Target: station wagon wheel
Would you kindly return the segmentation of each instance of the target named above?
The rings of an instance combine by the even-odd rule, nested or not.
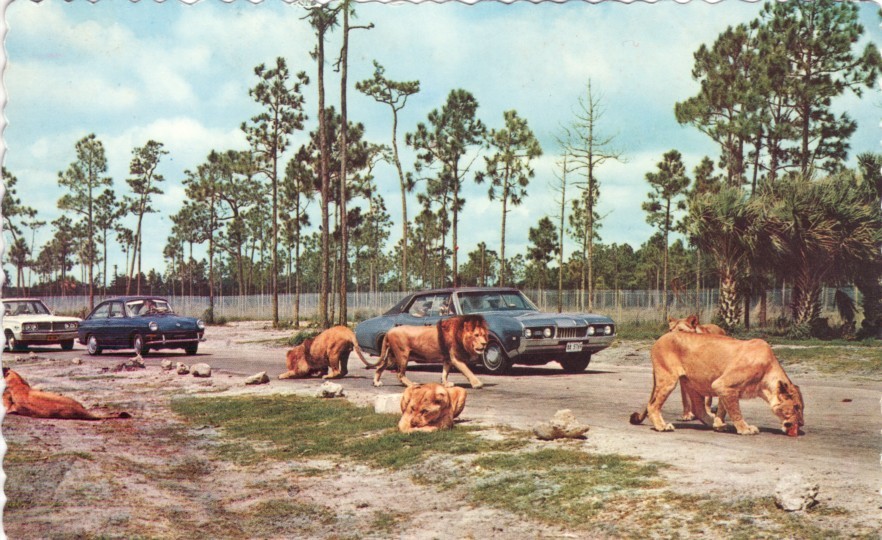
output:
[[[100,355],[103,349],[99,345],[97,339],[95,335],[89,335],[87,338],[87,352],[91,355]]]
[[[486,372],[493,374],[504,374],[510,371],[512,363],[508,356],[501,345],[497,341],[491,340],[488,344],[482,356],[482,364]]]
[[[591,353],[583,353],[557,360],[558,362],[566,373],[582,373],[588,366],[591,359]]]
[[[136,355],[142,356],[146,356],[149,352],[149,347],[144,346],[144,340],[141,334],[135,334],[132,339],[132,346]]]
[[[19,344],[18,340],[16,340],[12,331],[6,329],[5,334],[6,342],[6,346],[9,351],[21,351],[26,348]]]
[[[61,344],[61,349],[65,351],[69,351],[73,349],[74,345],[74,340],[70,339],[71,340],[67,340],[61,341],[60,346]]]

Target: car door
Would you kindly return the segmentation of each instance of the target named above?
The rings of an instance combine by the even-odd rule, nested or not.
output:
[[[105,338],[107,346],[120,347],[124,347],[129,345],[129,320],[126,315],[124,303],[115,301],[110,303],[110,310],[105,329]]]
[[[105,302],[97,307],[87,318],[81,328],[82,332],[80,336],[84,341],[88,335],[94,335],[98,342],[99,346],[107,345],[106,330],[107,321],[110,309],[110,302]]]

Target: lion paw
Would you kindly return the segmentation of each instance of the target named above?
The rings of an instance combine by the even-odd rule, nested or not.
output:
[[[472,388],[477,389],[484,387],[484,384],[480,382],[477,383],[472,385]]]
[[[684,421],[691,421],[696,419],[695,415],[691,412],[687,412],[689,413],[684,413],[680,418],[679,420]]]
[[[380,381],[374,381],[373,384],[374,387],[380,387],[384,384]]]
[[[745,428],[741,429],[737,429],[738,434],[741,435],[755,435],[759,433],[759,429],[755,426],[747,425]]]
[[[456,387],[455,386],[455,384],[451,382],[448,381],[443,383],[443,387],[448,388]]]
[[[672,424],[668,423],[662,428],[664,429],[658,429],[654,427],[652,428],[656,430],[656,431],[663,432],[671,432],[675,431],[675,427]]]

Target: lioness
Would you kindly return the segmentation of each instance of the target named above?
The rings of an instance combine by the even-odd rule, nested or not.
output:
[[[704,334],[726,335],[726,333],[720,326],[713,324],[709,324],[701,325],[697,315],[694,314],[682,319],[678,319],[668,316],[669,331],[679,331]],[[692,411],[688,396],[684,385],[680,386],[683,408],[683,413],[680,419],[684,421],[690,421],[696,418]],[[712,406],[712,397],[704,397],[704,406],[706,411],[709,415],[713,415]]]
[[[314,338],[307,339],[299,345],[289,350],[286,356],[287,371],[279,375],[278,379],[299,378],[309,377],[313,373],[328,369],[328,373],[322,377],[326,379],[331,379],[343,377],[348,373],[348,358],[353,349],[366,367],[373,367],[377,365],[368,363],[360,347],[352,330],[345,326],[336,326],[324,331]]]
[[[409,386],[405,391],[401,401],[402,417],[399,422],[398,427],[402,433],[409,433],[415,431],[431,432],[440,429],[448,429],[453,427],[454,419],[460,415],[465,405],[467,393],[465,389],[455,387],[447,388],[434,382],[426,384]]]
[[[83,405],[71,398],[48,392],[35,390],[16,372],[8,368],[3,368],[3,372],[6,386],[2,396],[6,413],[38,418],[88,420],[96,420],[120,418],[132,418],[128,412],[122,412],[111,415],[100,416],[87,411]]]
[[[487,347],[489,332],[487,324],[481,315],[466,315],[443,319],[433,326],[401,326],[393,328],[386,334],[374,378],[374,386],[382,386],[380,379],[385,369],[395,362],[399,381],[407,386],[415,384],[405,376],[407,364],[412,355],[417,362],[442,362],[442,384],[446,387],[452,387],[453,383],[447,382],[451,364],[455,367],[466,377],[473,388],[480,388],[484,385],[475,376],[466,363],[475,360]]]
[[[804,403],[799,387],[791,382],[766,342],[758,339],[743,341],[724,336],[705,335],[683,332],[670,332],[658,338],[651,351],[654,385],[647,407],[642,413],[632,413],[630,420],[632,424],[640,424],[648,415],[656,431],[672,431],[675,427],[664,422],[660,408],[679,381],[685,386],[692,405],[692,411],[705,425],[712,425],[716,431],[725,429],[725,413],[729,413],[738,433],[744,435],[757,434],[759,429],[744,422],[738,400],[760,397],[769,403],[773,413],[781,419],[783,431],[789,436],[798,436],[800,426],[804,426]],[[702,396],[719,396],[721,406],[718,410],[718,416],[712,419],[702,407]]]

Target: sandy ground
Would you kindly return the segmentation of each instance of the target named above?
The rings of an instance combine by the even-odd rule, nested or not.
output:
[[[5,461],[7,505],[3,525],[10,538],[111,536],[262,538],[334,538],[378,535],[385,525],[402,538],[489,538],[586,537],[542,525],[502,511],[469,505],[459,494],[413,483],[406,475],[327,461],[288,462],[241,466],[211,459],[211,448],[221,440],[211,427],[187,425],[168,411],[170,396],[187,394],[292,393],[312,395],[321,381],[273,381],[269,386],[244,386],[244,375],[261,370],[259,360],[282,358],[285,350],[265,340],[291,335],[289,331],[271,331],[261,323],[241,323],[213,329],[195,361],[223,364],[222,357],[257,369],[217,369],[209,380],[163,371],[153,357],[145,370],[101,373],[127,359],[127,354],[89,358],[83,349],[63,354],[47,348],[33,357],[3,353],[3,365],[18,370],[33,386],[74,397],[89,407],[133,413],[134,419],[93,422],[42,420],[11,416],[3,419],[2,432],[11,449]],[[489,389],[471,393],[464,417],[470,422],[526,429],[561,408],[570,408],[593,426],[583,446],[587,451],[626,453],[675,465],[665,474],[686,493],[767,496],[781,476],[796,471],[822,484],[821,503],[851,510],[847,520],[863,530],[879,526],[880,509],[878,451],[878,383],[835,381],[829,385],[814,373],[800,374],[818,386],[816,402],[822,401],[831,426],[794,440],[771,434],[775,423],[765,404],[756,399],[744,408],[748,420],[767,427],[757,438],[713,434],[688,424],[678,425],[677,436],[653,433],[647,426],[632,427],[622,421],[631,411],[612,398],[619,395],[635,411],[647,398],[648,343],[624,343],[597,356],[591,368],[599,384],[575,407],[571,396],[580,393],[587,375],[543,377],[547,393],[536,395],[536,372],[486,379]],[[370,405],[378,393],[401,392],[401,387],[372,388],[368,371],[353,371],[354,377],[343,381],[351,401]],[[833,410],[845,395],[872,422],[849,431]],[[853,455],[837,451],[835,444],[852,436],[857,443]],[[669,421],[679,412],[679,396],[664,409]],[[414,380],[434,380],[436,371],[415,371]],[[80,366],[71,362],[75,356],[85,360]]]

